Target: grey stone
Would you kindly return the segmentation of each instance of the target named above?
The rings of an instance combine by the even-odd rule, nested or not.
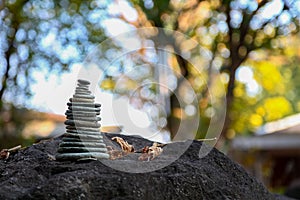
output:
[[[8,160],[0,160],[0,178],[1,186],[0,195],[1,199],[28,199],[32,200],[51,199],[127,199],[133,200],[152,199],[164,199],[181,200],[190,199],[197,200],[201,199],[208,200],[230,199],[249,200],[260,200],[293,199],[284,196],[274,195],[265,188],[262,183],[248,173],[238,164],[222,153],[213,148],[211,152],[206,156],[199,160],[199,149],[204,148],[207,144],[197,141],[193,141],[188,150],[178,159],[162,168],[155,168],[155,166],[168,161],[170,153],[168,149],[174,149],[174,154],[181,151],[182,146],[181,142],[176,142],[165,146],[162,154],[149,162],[138,161],[139,153],[134,153],[115,160],[103,160],[99,162],[95,161],[85,163],[57,162],[50,159],[49,155],[55,155],[57,151],[57,144],[61,142],[61,138],[59,137],[52,140],[48,140],[20,149],[18,153],[12,154]],[[117,136],[122,138],[130,144],[136,147],[152,146],[153,142],[142,138],[115,134],[107,134],[108,138]],[[153,169],[146,172],[137,171],[142,168],[148,168],[154,165]],[[85,160],[94,160],[90,154],[83,156]],[[118,165],[124,169],[120,170],[113,167]],[[134,166],[136,169],[136,173],[130,173]],[[74,162],[80,159],[71,157]],[[57,156],[58,160],[66,156]],[[69,161],[69,157],[65,160]]]
[[[78,83],[77,86],[79,88],[89,88],[89,85],[85,85]]]
[[[74,126],[68,125],[67,127],[66,125],[67,132],[70,131],[78,130],[79,131],[87,131],[96,132],[100,132],[100,128],[83,127],[79,126]]]
[[[68,103],[68,109],[65,113],[67,119],[64,123],[66,124],[66,132],[63,136],[62,141],[59,146],[58,150],[58,154],[56,157],[57,160],[76,160],[89,159],[98,158],[96,159],[105,158],[109,158],[109,155],[105,152],[107,152],[106,146],[103,140],[103,137],[100,131],[101,124],[98,122],[102,119],[98,115],[100,114],[101,108],[100,110],[101,105],[94,103],[94,97],[89,90],[89,82],[84,80],[78,80],[78,85],[75,90],[75,93]]]
[[[83,88],[84,87],[85,88],[89,88],[89,85],[86,85],[78,83],[77,84],[78,87]]]
[[[94,101],[94,99],[79,98],[73,98],[75,97],[69,99],[70,102],[88,102],[93,103]]]
[[[101,107],[101,104],[97,103],[93,103],[79,102],[71,102],[73,103],[69,102],[66,104],[69,106],[77,106],[92,107],[97,107],[95,108]]]
[[[92,94],[91,93],[91,92],[88,87],[76,87],[75,90],[75,94],[78,92],[84,92]]]
[[[101,141],[101,138],[103,141],[103,137],[102,136],[97,139],[92,139],[80,138],[64,137],[63,136],[62,141],[67,142],[94,142]]]
[[[67,119],[65,122],[66,125],[69,125],[79,127],[85,127],[100,128],[101,126],[101,124],[97,122],[81,121],[77,120],[73,120]]]
[[[100,111],[102,110],[94,108],[90,108],[92,109],[90,110],[71,110],[70,108],[66,115],[68,116],[73,115],[73,117],[96,117],[100,115]],[[91,110],[93,109],[95,110]]]
[[[74,118],[79,117],[97,117],[95,116],[100,114],[100,112],[93,112],[77,111],[67,110],[65,113],[66,116],[73,116]]]
[[[99,135],[100,136],[96,135],[89,135],[83,134],[83,135],[71,133],[64,133],[64,135],[62,136],[70,138],[75,138],[85,140],[85,139],[90,140],[94,140],[92,139],[99,140],[103,138],[103,137]]]
[[[82,116],[78,115],[74,114],[76,115],[67,115],[66,118],[69,119],[75,120],[90,121],[95,121],[96,118],[96,121],[100,121],[101,119],[101,118],[97,116],[99,115],[94,114],[96,115],[90,116]]]
[[[76,160],[84,158],[88,158],[88,157],[100,159],[107,159],[109,158],[109,154],[105,153],[95,152],[83,152],[79,153],[64,153],[56,155],[56,160]]]
[[[95,135],[100,135],[102,134],[98,131],[100,130],[94,131],[86,131],[82,130],[78,129],[80,130],[67,130],[68,133],[80,134]]]
[[[90,121],[99,121],[102,119],[99,117],[83,117],[75,116],[71,115],[73,116],[67,116],[67,119],[70,119],[74,120],[75,118],[75,120]]]
[[[78,79],[78,83],[82,85],[90,85],[90,82],[86,80],[80,79]]]
[[[81,106],[74,105],[70,106],[67,108],[73,112],[75,111],[79,111],[94,112],[100,112],[100,108],[91,107],[87,107]]]
[[[90,92],[89,89],[85,88],[79,88],[79,87],[75,89],[75,94],[78,92],[88,93],[91,94],[91,90]]]
[[[64,142],[60,143],[59,147],[100,147],[98,146],[103,147],[105,146],[105,144],[98,142]]]
[[[74,94],[73,97],[75,98],[88,99],[95,99],[95,96],[91,95],[84,95]]]
[[[87,111],[73,110],[67,110],[66,114],[67,113],[70,114],[70,113],[74,115],[74,116],[78,115],[77,116],[81,115],[85,116],[83,115],[89,116],[93,116],[93,114],[99,115],[100,114],[100,110],[98,111]]]
[[[87,152],[102,152],[104,153],[108,150],[106,150],[106,146],[105,145],[101,146],[104,148],[87,147],[59,147],[58,150],[59,153],[65,153],[70,152],[70,153]]]
[[[75,119],[86,118],[95,118],[99,115],[94,114],[88,115],[83,114],[85,115],[76,114],[76,112],[74,115],[69,113],[66,113],[66,118],[69,119],[73,119],[77,120]]]
[[[75,89],[75,90],[80,89],[78,90],[90,91],[89,88],[89,86],[86,86],[78,84],[76,88]]]
[[[91,93],[79,91],[76,91],[75,94],[78,95],[91,95]]]

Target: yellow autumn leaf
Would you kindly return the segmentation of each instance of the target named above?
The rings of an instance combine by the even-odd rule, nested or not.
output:
[[[289,101],[283,97],[281,96],[277,97],[275,97],[267,98],[264,102],[264,106],[266,113],[265,117],[267,121],[271,121],[279,119],[287,115],[292,113],[293,110],[291,105]]]
[[[257,63],[256,64],[254,68],[254,77],[257,82],[266,90],[271,93],[275,94],[282,94],[285,90],[284,78],[282,76],[279,70],[277,64],[271,61],[261,61]]]
[[[250,124],[256,127],[261,126],[263,122],[263,120],[261,116],[261,115],[256,114],[252,114],[249,119]]]
[[[104,79],[100,84],[100,88],[104,89],[105,90],[113,90],[115,87],[115,81],[110,78],[106,79]]]

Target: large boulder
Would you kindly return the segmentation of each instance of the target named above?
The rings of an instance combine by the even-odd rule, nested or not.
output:
[[[115,160],[85,161],[69,161],[59,162],[54,159],[61,137],[41,142],[21,150],[4,160],[0,160],[0,199],[152,199],[248,199],[278,199],[283,197],[274,196],[260,183],[222,153],[217,150],[197,141],[189,141],[172,143],[163,147],[163,153],[151,161],[142,161],[138,159],[142,153],[133,153]],[[137,149],[152,145],[151,141],[138,137],[108,134],[104,137],[107,145],[120,150],[119,145],[110,139],[114,136],[119,136]]]

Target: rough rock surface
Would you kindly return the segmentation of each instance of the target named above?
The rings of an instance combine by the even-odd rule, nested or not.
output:
[[[173,143],[164,147],[164,152],[159,156],[150,162],[137,161],[140,154],[134,153],[117,160],[74,162],[67,161],[61,162],[53,160],[59,143],[62,138],[58,138],[41,142],[24,149],[12,155],[6,160],[0,160],[0,199],[127,199],[193,199],[191,200],[200,199],[256,199],[279,199],[283,198],[270,193],[254,178],[248,174],[238,165],[233,162],[223,154],[213,148],[206,157],[199,158],[199,150],[203,143],[196,141],[192,141]],[[135,173],[123,172],[128,169],[146,167],[152,162],[152,167],[164,162],[167,158],[168,154],[168,147],[173,153],[178,150],[188,142],[190,142],[189,149],[174,162],[160,169],[153,171],[141,173]],[[125,136],[121,135],[107,134],[105,138],[106,143],[110,143],[115,149],[119,146],[109,139],[114,136],[120,136],[130,144],[134,145],[136,149],[146,146],[151,146],[152,142],[139,137]],[[113,168],[109,165],[115,166],[121,166],[121,171]]]

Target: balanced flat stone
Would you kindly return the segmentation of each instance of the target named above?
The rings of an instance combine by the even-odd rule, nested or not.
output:
[[[90,127],[76,127],[76,129],[78,132],[83,131],[87,131],[96,132],[96,131],[100,133],[101,135],[100,130],[100,128]]]
[[[80,138],[64,137],[63,136],[62,141],[67,142],[95,142],[99,141],[97,142],[101,141],[101,139],[103,140],[102,136],[100,139],[100,137],[96,139],[92,139]]]
[[[63,134],[62,142],[59,144],[58,153],[56,156],[56,160],[78,160],[110,158],[109,157],[106,146],[103,140],[103,137],[100,131],[101,124],[98,122],[102,119],[99,117],[101,109],[100,110],[101,104],[94,103],[95,96],[93,96],[89,89],[90,82],[83,80],[79,80],[73,96],[67,104],[68,108],[65,113],[66,117],[67,118],[65,122],[66,128],[66,133]]]
[[[80,106],[89,107],[93,107],[97,108],[101,107],[101,104],[97,103],[93,103],[79,102],[71,102],[73,103],[69,102],[66,104],[69,106]]]
[[[82,93],[91,95],[93,93],[87,89],[81,88],[77,88],[79,89],[75,89],[75,94]]]
[[[78,89],[84,89],[89,91],[89,86],[85,85],[83,85],[77,84],[77,88],[76,86],[75,90]]]
[[[67,133],[74,134],[81,136],[83,135],[94,136],[98,136],[98,139],[102,139],[104,137],[98,133],[100,132],[90,132],[90,133],[78,131],[79,132],[71,132],[74,130],[67,130],[66,134]]]
[[[88,89],[86,90],[82,88],[79,89],[79,88],[75,90],[75,94],[82,93],[90,95],[92,95],[92,91],[91,93]]]
[[[91,91],[87,88],[89,87],[76,87],[75,90],[75,95],[77,91],[78,93],[78,91],[81,92],[87,92],[91,93]]]
[[[101,110],[100,108],[86,107],[88,108],[78,108],[80,107],[75,108],[70,106],[71,107],[68,107],[69,112],[68,113],[76,114],[77,112],[77,114],[80,113],[86,113],[99,115]]]
[[[85,152],[106,152],[107,150],[106,151],[106,147],[107,146],[103,145],[103,148],[94,148],[86,147],[88,148],[82,147],[60,147],[58,150],[58,152],[64,153],[65,151],[65,153],[70,152],[70,153]]]
[[[73,112],[76,111],[80,111],[95,112],[100,112],[101,109],[100,108],[90,107],[86,107],[82,106],[72,105],[73,106],[68,106],[68,109]]]
[[[96,148],[101,148],[106,146],[103,142],[99,143],[101,142],[88,142],[90,143],[86,142],[64,142],[64,141],[58,146],[61,147],[80,147],[89,148],[87,147],[91,148],[95,147]]]
[[[82,114],[78,113],[74,113],[76,114],[70,113],[65,112],[67,113],[65,113],[68,120],[70,118],[77,119],[78,116],[79,118],[82,117],[91,117],[92,118],[97,117],[97,115],[93,113],[94,114],[89,114],[89,115],[85,113],[80,113]]]
[[[99,130],[95,131],[90,131],[76,130],[67,130],[68,133],[79,134],[94,135],[101,135],[100,131]]]
[[[100,128],[101,126],[101,124],[97,122],[81,121],[77,120],[73,120],[67,119],[64,123],[66,124],[64,125],[69,125],[79,127],[77,126],[82,127]]]
[[[92,139],[99,140],[103,139],[103,138],[102,136],[94,135],[84,135],[84,134],[82,135],[70,133],[65,133],[64,136],[70,138],[75,138],[85,140],[85,139],[89,139],[94,140]]]
[[[92,158],[103,159],[107,159],[109,158],[109,154],[105,153],[95,152],[83,152],[79,153],[64,153],[56,155],[56,159],[59,160],[63,161],[64,160],[77,160],[85,158]]]
[[[78,83],[82,85],[90,85],[90,82],[86,80],[80,79],[78,79]]]
[[[66,126],[67,132],[77,130],[80,132],[81,131],[89,131],[96,132],[100,132],[100,128],[83,127],[77,126],[72,126],[68,125],[70,126]]]
[[[105,144],[97,142],[63,142],[58,146],[61,147],[92,147],[105,146]]]
[[[99,117],[86,117],[72,116],[67,116],[67,119],[75,120],[74,119],[76,120],[87,121],[99,121],[102,119]]]
[[[74,94],[73,97],[76,98],[89,99],[95,99],[95,96],[91,95],[84,95]]]
[[[82,113],[83,114],[88,114],[92,115],[93,114],[100,115],[100,113],[101,109],[99,108],[95,108],[91,107],[87,108],[75,108],[75,109],[72,107],[68,107],[67,113],[72,113],[74,115]]]
[[[99,131],[100,130],[94,131],[89,131],[77,130],[79,131],[75,130],[66,130],[66,133],[81,135],[90,135],[99,136],[99,139],[101,136],[101,138],[103,137]]]
[[[89,85],[86,85],[78,83],[77,86],[81,88],[84,87],[89,88]]]
[[[100,110],[99,112],[93,112],[77,111],[67,110],[65,113],[66,116],[81,117],[95,117],[100,114]]]
[[[76,87],[75,92],[76,95],[77,93],[78,92],[84,92],[92,94],[91,93],[91,92],[88,87],[82,86],[84,87]]]
[[[84,92],[76,92],[76,94],[83,95],[90,95],[90,93]]]
[[[66,113],[73,114],[74,115],[78,114],[79,115],[90,115],[94,114],[99,115],[100,114],[100,110],[98,111],[91,111],[77,110],[67,110]]]
[[[69,99],[70,102],[92,102],[93,104],[94,100],[92,99],[78,98],[73,98],[75,97]]]
[[[82,87],[77,87],[75,90],[75,94],[78,92],[82,92],[91,94],[91,90],[90,92],[89,89]]]
[[[89,85],[86,85],[78,83],[77,86],[80,88],[89,88]]]

